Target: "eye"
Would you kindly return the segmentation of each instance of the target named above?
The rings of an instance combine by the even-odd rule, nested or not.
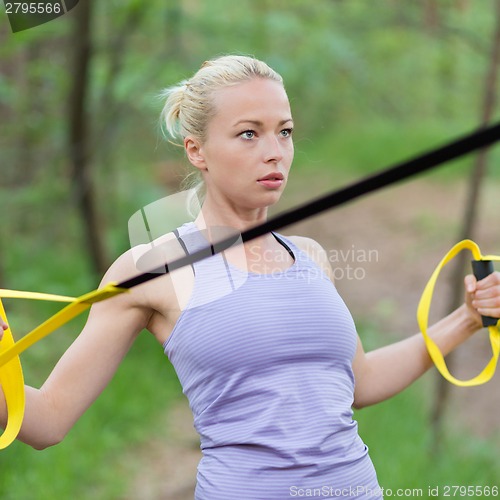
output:
[[[280,133],[283,137],[288,138],[292,136],[293,129],[291,128],[286,128],[288,129],[283,129]]]
[[[254,138],[255,138],[256,134],[255,131],[251,130],[247,130],[239,134],[240,137],[246,140],[250,140]]]

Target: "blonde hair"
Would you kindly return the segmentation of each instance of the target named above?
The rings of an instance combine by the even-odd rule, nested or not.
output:
[[[159,97],[166,99],[161,115],[162,126],[172,139],[182,141],[189,134],[204,143],[208,123],[215,113],[213,102],[213,93],[222,88],[245,82],[257,77],[270,79],[284,84],[282,77],[265,63],[252,57],[235,55],[226,55],[204,62],[199,70],[189,79],[182,81],[177,85],[163,90]]]

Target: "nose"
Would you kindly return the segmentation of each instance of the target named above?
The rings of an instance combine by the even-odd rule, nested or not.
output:
[[[269,136],[265,142],[264,159],[265,163],[276,163],[280,162],[283,158],[283,146],[280,142],[279,138],[274,135]]]

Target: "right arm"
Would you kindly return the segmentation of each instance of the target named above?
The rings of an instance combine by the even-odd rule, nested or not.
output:
[[[26,386],[26,402],[25,417],[18,439],[37,449],[42,449],[60,442],[78,419],[104,389],[115,373],[120,363],[143,328],[147,326],[152,310],[145,304],[140,286],[131,291],[93,305],[84,329],[64,354],[40,389]],[[130,254],[125,254],[114,263],[104,278],[103,283],[121,280],[136,273]],[[5,426],[7,414],[3,392],[0,396],[0,425]],[[6,329],[2,321],[0,335]]]

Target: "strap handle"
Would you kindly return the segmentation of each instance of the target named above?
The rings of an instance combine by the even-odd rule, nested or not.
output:
[[[474,275],[478,281],[483,279],[494,272],[494,266],[492,260],[472,260],[471,262]],[[484,327],[494,326],[498,323],[498,318],[490,317],[486,316],[482,316],[482,323]]]
[[[495,324],[488,326],[489,336],[492,352],[492,356],[485,368],[476,376],[468,380],[461,380],[454,377],[449,371],[445,361],[444,357],[436,343],[430,338],[427,332],[429,312],[435,285],[439,275],[444,266],[463,250],[467,250],[471,251],[473,256],[476,261],[500,261],[500,256],[495,256],[491,255],[483,256],[478,245],[474,242],[470,240],[463,240],[455,245],[443,258],[434,271],[424,290],[417,309],[417,319],[420,329],[425,341],[427,349],[431,358],[441,375],[452,384],[463,387],[475,386],[483,384],[487,382],[491,379],[495,372],[500,352],[500,339],[499,320],[495,318]]]

